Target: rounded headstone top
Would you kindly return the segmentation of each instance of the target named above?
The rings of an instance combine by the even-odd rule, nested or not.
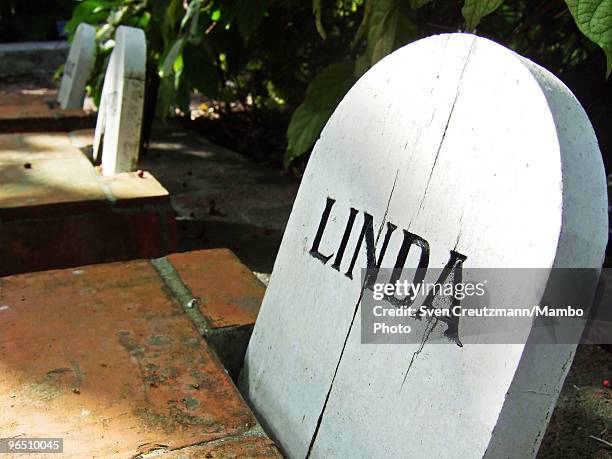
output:
[[[594,134],[585,113],[566,87],[552,74],[495,42],[468,34],[446,34],[429,37],[404,47],[381,60],[356,83],[336,109],[316,145],[300,191],[300,196],[308,195],[308,206],[318,202],[320,207],[329,195],[344,206],[370,211],[379,224],[383,218],[424,238],[434,247],[441,247],[438,257],[432,248],[432,264],[443,266],[449,247],[466,254],[472,266],[499,267],[549,267],[562,261],[558,253],[563,225],[570,225],[575,243],[584,235],[584,247],[592,250],[594,258],[579,257],[589,268],[600,263],[607,236],[605,174]],[[574,174],[589,174],[592,178],[575,190]],[[306,221],[317,221],[315,204],[312,215],[304,215]],[[582,214],[580,219],[567,219],[574,211]],[[302,214],[299,198],[293,214]]]
[[[118,59],[124,67],[123,74],[123,78],[143,78],[146,71],[146,38],[143,29],[126,26],[119,26],[115,33],[115,48],[119,55]]]

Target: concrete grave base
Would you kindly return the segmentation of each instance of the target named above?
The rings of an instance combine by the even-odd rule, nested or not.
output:
[[[157,257],[176,250],[177,240],[174,213],[170,205],[167,191],[149,174],[126,173],[103,177],[94,168],[75,144],[83,144],[83,134],[77,137],[78,142],[73,142],[68,134],[0,135],[0,270],[0,275],[28,272],[128,259]]]
[[[263,290],[247,269],[227,250],[214,250],[172,255],[162,260],[141,260],[19,275],[0,278],[0,423],[0,437],[60,437],[64,439],[64,457],[132,457],[156,450],[172,450],[183,457],[281,457],[273,443],[265,435],[206,341],[199,336],[200,323],[204,323],[213,334],[253,324]],[[177,283],[200,298],[199,304],[188,307],[173,285]]]
[[[86,84],[94,61],[96,47],[95,40],[95,27],[83,23],[78,26],[65,64],[61,83],[57,97],[49,97],[49,94],[36,94],[20,92],[8,95],[0,93],[0,132],[66,131],[94,126],[94,118],[90,112],[82,110],[84,101]],[[4,53],[7,62],[18,67],[28,46],[22,46],[16,45],[14,49],[0,46],[0,62]],[[39,66],[45,62],[41,53],[36,62]],[[45,47],[40,48],[33,43],[31,51],[42,51]],[[0,64],[0,75],[8,73],[2,70],[2,64]],[[51,74],[60,64],[57,62]],[[51,55],[51,49],[47,49],[47,54]]]
[[[95,126],[95,113],[88,110],[76,109],[61,109],[53,97],[48,94],[37,94],[31,91],[8,94],[2,93],[0,99],[0,133],[37,132],[62,131],[90,128]]]

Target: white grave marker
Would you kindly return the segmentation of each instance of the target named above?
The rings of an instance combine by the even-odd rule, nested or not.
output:
[[[59,104],[62,109],[79,109],[83,107],[86,83],[92,68],[94,62],[95,52],[95,42],[96,28],[88,24],[82,23],[77,27],[65,66],[58,95],[58,100]]]
[[[361,269],[367,266],[366,249],[373,241],[382,267],[394,268],[404,241],[412,242],[405,267],[415,268],[425,245],[429,248],[429,268],[441,268],[460,257],[464,271],[473,268],[546,268],[526,286],[513,281],[492,287],[491,299],[516,299],[527,304],[541,302],[550,267],[587,267],[599,272],[607,239],[607,202],[604,170],[594,133],[583,109],[566,87],[546,70],[491,41],[466,34],[433,36],[402,48],[379,62],[356,83],[334,112],[317,143],[304,175],[246,356],[240,380],[241,390],[289,457],[399,457],[422,458],[534,457],[575,352],[576,344],[481,344],[429,343],[426,333],[417,344],[362,344],[360,327]],[[427,322],[411,319],[416,329]],[[577,341],[581,325],[571,332]]]
[[[101,156],[102,173],[108,175],[136,170],[138,161],[140,144],[146,74],[146,42],[144,32],[140,29],[120,25],[115,34],[115,44],[106,71],[94,138],[94,160],[99,161]]]

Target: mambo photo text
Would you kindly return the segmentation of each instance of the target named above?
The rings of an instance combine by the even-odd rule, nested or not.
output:
[[[428,283],[422,282],[415,284],[405,280],[398,280],[393,283],[376,283],[371,286],[372,298],[377,302],[387,300],[386,304],[374,304],[371,311],[375,317],[513,317],[584,317],[584,309],[570,306],[562,307],[553,307],[546,305],[534,305],[526,307],[498,307],[486,306],[470,307],[462,306],[458,303],[467,297],[483,297],[486,293],[486,281],[474,283],[468,282],[448,283]],[[420,296],[424,298],[433,296],[457,300],[447,308],[435,308],[428,304],[424,304],[418,307],[412,306],[416,298]],[[380,326],[378,330],[384,330]]]

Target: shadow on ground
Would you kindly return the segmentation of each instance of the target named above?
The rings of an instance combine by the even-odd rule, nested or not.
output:
[[[170,124],[164,126],[155,126],[149,148],[141,157],[141,167],[154,175],[170,193],[179,224],[180,246],[181,251],[222,247],[229,248],[236,253],[241,260],[254,271],[270,273],[299,185],[297,180],[283,175],[282,170],[274,170],[264,164],[254,164],[238,154],[189,133],[176,125]]]

